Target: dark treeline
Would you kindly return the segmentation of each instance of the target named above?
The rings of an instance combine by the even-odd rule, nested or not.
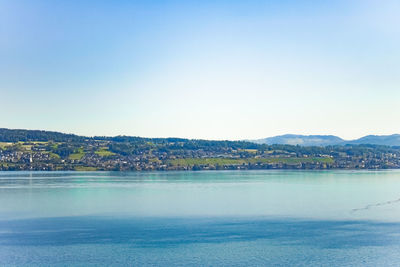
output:
[[[86,139],[86,137],[83,137],[72,134],[66,134],[58,132],[47,131],[39,130],[34,130],[12,129],[0,128],[0,142],[17,142],[24,141],[22,142],[31,141],[42,141],[47,142],[45,141],[66,142],[77,142],[82,141]]]

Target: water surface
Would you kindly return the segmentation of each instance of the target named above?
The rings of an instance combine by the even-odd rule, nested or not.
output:
[[[313,266],[396,266],[400,259],[400,171],[389,170],[385,171],[246,171],[126,173],[116,172],[0,172],[0,265],[61,265],[93,265],[182,266],[186,265],[209,266],[290,265]]]

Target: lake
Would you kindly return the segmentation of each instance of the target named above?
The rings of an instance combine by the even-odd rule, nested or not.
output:
[[[397,266],[400,261],[400,170],[370,171],[289,171],[269,170],[265,171],[142,172],[0,172],[0,266],[128,266],[345,266]]]

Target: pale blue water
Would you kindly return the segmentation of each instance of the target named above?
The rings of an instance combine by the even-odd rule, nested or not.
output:
[[[107,172],[0,172],[0,266],[222,266],[398,266],[400,262],[400,171],[246,171],[129,173]]]

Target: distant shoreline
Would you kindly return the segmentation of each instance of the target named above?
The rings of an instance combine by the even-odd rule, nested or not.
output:
[[[0,171],[106,171],[172,171],[227,170],[287,169],[292,170],[361,169],[395,169],[400,168],[400,147],[394,147],[378,145],[313,146],[309,147],[289,145],[271,145],[240,141],[223,141],[195,140],[176,138],[147,138],[122,136],[112,137],[101,137],[91,138],[54,132],[23,130],[0,129]]]
[[[56,173],[68,172],[75,173],[81,173],[79,172],[86,173],[92,172],[101,173],[114,173],[112,172],[119,173],[170,173],[177,172],[175,173],[196,172],[251,172],[256,171],[254,172],[261,171],[259,172],[266,171],[282,171],[305,172],[318,172],[341,171],[352,171],[371,172],[378,171],[376,172],[385,171],[400,171],[400,168],[372,169],[344,169],[346,168],[338,169],[340,168],[335,169],[330,169],[235,169],[213,170],[209,170],[211,169],[205,170],[139,170],[141,171],[133,170],[0,170],[0,171],[5,173],[10,172],[22,173],[23,172],[30,172],[34,173],[38,172],[49,173],[53,172]]]

